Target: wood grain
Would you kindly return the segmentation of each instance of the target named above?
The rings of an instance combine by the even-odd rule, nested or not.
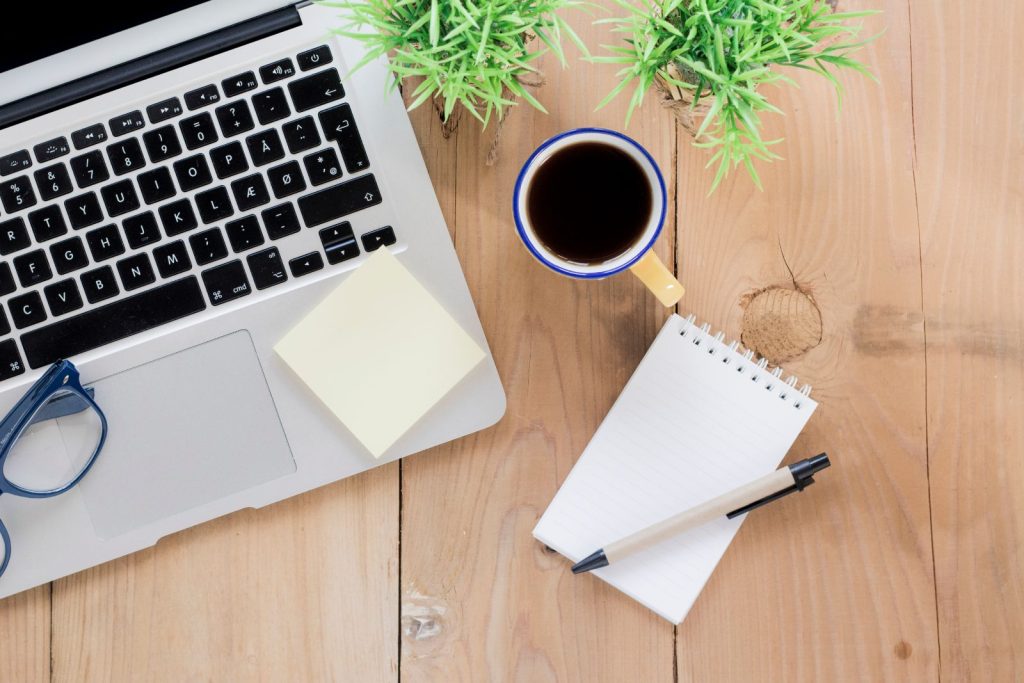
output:
[[[0,681],[15,681],[29,683],[50,680],[50,585],[44,585],[0,601]]]
[[[709,199],[703,152],[680,146],[678,263],[689,293],[687,307],[726,331],[729,338],[749,337],[744,309],[753,294],[769,286],[805,292],[821,312],[822,341],[784,367],[812,385],[820,406],[789,456],[795,460],[827,449],[835,466],[801,497],[765,509],[749,518],[678,633],[679,680],[934,680],[938,661],[929,524],[925,424],[925,378],[917,224],[913,179],[913,131],[906,5],[887,2],[884,17],[870,22],[869,33],[886,26],[886,37],[862,54],[882,83],[847,74],[842,79],[847,89],[841,116],[829,84],[811,74],[795,73],[800,88],[771,92],[786,116],[766,117],[768,139],[785,137],[778,150],[787,160],[763,166],[764,192],[758,192],[743,174],[736,174]],[[885,325],[888,312],[917,322],[898,326]],[[859,1],[843,3],[850,10],[879,4]],[[876,340],[872,348],[860,342],[866,332]]]
[[[503,129],[498,163],[489,168],[483,163],[494,133],[464,119],[448,146],[458,165],[453,176],[449,159],[430,168],[436,187],[456,187],[457,205],[444,209],[510,400],[507,415],[496,428],[404,462],[402,538],[402,680],[416,681],[672,680],[672,627],[595,579],[573,580],[565,560],[545,550],[530,537],[533,526],[655,334],[666,313],[629,274],[600,282],[573,282],[550,273],[532,259],[518,241],[511,218],[511,194],[516,174],[530,152],[543,140],[560,131],[582,125],[621,127],[624,111],[620,105],[595,114],[592,107],[613,84],[613,71],[576,64],[564,73],[551,58],[542,62],[547,82],[537,94],[551,112],[548,117],[521,106],[511,114]],[[675,130],[652,111],[640,117],[632,132],[671,175]],[[608,35],[588,25],[589,19],[577,14],[572,22],[591,44],[608,41]],[[429,148],[441,143],[441,129],[435,118],[428,129],[417,128]],[[670,256],[672,229],[669,225],[658,252]]]
[[[397,464],[392,464],[260,510],[246,510],[167,538],[151,549],[55,582],[53,598],[53,681],[311,680],[394,681],[397,674]]]
[[[945,681],[1003,681],[1024,679],[1024,324],[1024,232],[1024,127],[1019,90],[1024,57],[1019,35],[1024,26],[1024,4],[990,1],[969,4],[918,2],[911,2],[917,173],[923,260],[924,314],[927,345],[928,427],[942,672]]]

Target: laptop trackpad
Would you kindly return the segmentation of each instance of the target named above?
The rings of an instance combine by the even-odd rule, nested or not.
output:
[[[96,531],[99,537],[107,539],[294,472],[296,468],[249,333],[240,331],[89,384],[96,389],[95,399],[107,415],[109,430],[107,441],[92,470],[79,484]]]

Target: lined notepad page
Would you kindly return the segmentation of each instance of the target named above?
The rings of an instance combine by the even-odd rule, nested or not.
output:
[[[536,538],[574,562],[607,544],[662,519],[724,493],[776,469],[818,404],[786,378],[771,373],[689,320],[674,314],[667,322],[533,532]],[[742,518],[720,519],[592,573],[676,624],[684,619],[742,522]]]

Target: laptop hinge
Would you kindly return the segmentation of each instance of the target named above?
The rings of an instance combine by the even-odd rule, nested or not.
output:
[[[239,46],[302,25],[296,6],[289,6],[251,19],[98,72],[24,98],[0,107],[0,129],[53,111]]]

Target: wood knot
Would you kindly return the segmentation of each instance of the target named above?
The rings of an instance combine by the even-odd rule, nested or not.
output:
[[[823,329],[821,313],[812,296],[803,291],[784,287],[774,286],[757,291],[744,297],[741,341],[744,346],[767,360],[773,365],[779,365],[801,356],[821,342]]]
[[[903,660],[907,659],[911,656],[913,649],[909,643],[901,639],[894,647],[894,653],[896,657]]]
[[[447,608],[441,601],[411,589],[407,594],[402,606],[400,624],[402,636],[408,641],[424,641],[437,638],[444,633]]]

